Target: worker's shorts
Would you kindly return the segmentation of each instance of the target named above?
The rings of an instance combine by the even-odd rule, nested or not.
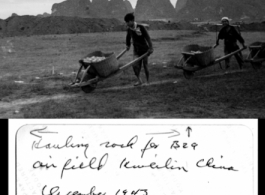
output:
[[[133,52],[134,56],[134,59],[138,58],[148,52],[148,50],[134,50],[134,54]],[[142,60],[138,61],[145,64],[146,61],[147,63],[148,59],[148,56],[144,57]]]
[[[235,43],[231,44],[225,44],[224,51],[225,55],[227,55],[239,49],[240,49],[238,45]],[[239,52],[234,55],[238,63],[241,64],[243,63],[243,59],[242,52]],[[230,62],[231,57],[225,59],[226,64],[229,64]]]
[[[148,56],[145,56],[144,58],[137,62],[133,64],[133,68],[136,75],[139,75],[141,70],[142,64],[146,70],[148,63]],[[144,52],[144,50],[140,52],[138,51],[137,53],[134,49],[134,59],[136,59],[145,54],[148,50],[145,50]]]
[[[225,43],[224,48],[224,53],[227,54],[231,53],[239,49],[239,46],[235,43]]]

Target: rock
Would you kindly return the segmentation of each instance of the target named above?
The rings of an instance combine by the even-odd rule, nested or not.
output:
[[[3,34],[10,36],[28,35],[32,33],[31,32],[37,24],[39,20],[39,18],[35,16],[30,16],[27,15],[23,16],[14,16],[10,17],[5,20],[6,26],[4,30]]]
[[[131,4],[128,0],[124,0],[124,3],[127,9],[128,14],[129,13],[134,12],[134,10]]]
[[[6,28],[6,24],[5,20],[0,19],[0,34],[2,37]]]
[[[18,114],[19,112],[19,110],[16,110],[15,109],[14,114]]]
[[[187,3],[188,0],[178,0],[176,3],[175,8],[177,14],[181,9],[183,9]]]
[[[52,16],[70,16],[85,17],[89,17],[89,9],[91,4],[90,0],[67,0],[60,3],[56,3],[52,5]]]
[[[93,0],[90,7],[90,13],[91,17],[103,18],[107,18],[108,16],[108,11],[109,13],[108,6],[108,2],[109,4],[108,0]]]
[[[131,2],[127,1],[125,4],[125,1],[121,0],[112,0],[108,2],[108,11],[109,17],[111,17],[123,20],[124,16],[128,13],[133,11],[133,10],[129,8],[128,10],[129,4]]]
[[[93,0],[91,6],[91,14],[90,12],[91,17],[108,18],[116,18],[120,20],[123,20],[124,16],[128,13],[133,12],[133,9],[131,4],[128,0],[124,1],[125,0]]]
[[[53,4],[52,9],[52,16],[71,16],[86,18],[116,18],[122,20],[125,14],[133,11],[133,9],[131,3],[127,0],[94,0],[92,2],[89,0],[67,0],[60,3]]]
[[[48,17],[52,14],[49,14],[45,12],[42,14],[38,14],[37,17]]]
[[[174,18],[176,17],[176,13],[173,6],[169,0],[138,0],[137,3],[135,10],[135,15],[137,20],[141,20],[160,19],[169,19]]]
[[[199,21],[212,21],[220,20],[222,16],[227,16],[235,20],[257,20],[265,16],[265,5],[264,0],[232,0],[234,1],[228,0],[178,0],[176,4],[176,8],[175,9],[177,13],[177,18],[182,20]]]

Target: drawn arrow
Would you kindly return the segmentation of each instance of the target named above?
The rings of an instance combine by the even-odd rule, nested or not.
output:
[[[176,137],[174,136],[179,136],[180,134],[177,130],[171,129],[171,132],[167,132],[153,133],[149,133],[145,135],[159,135],[170,134],[174,134],[176,135],[172,135],[167,138],[169,138]]]
[[[42,136],[37,134],[46,133],[59,133],[57,132],[48,131],[44,131],[47,127],[47,126],[39,129],[35,129],[31,131],[30,130],[30,134],[37,137],[42,138]]]
[[[186,130],[188,133],[188,137],[190,137],[190,132],[193,130],[189,127],[188,126]]]

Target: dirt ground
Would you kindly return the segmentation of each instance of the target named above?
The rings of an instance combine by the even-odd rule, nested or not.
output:
[[[77,61],[87,54],[96,50],[121,52],[124,48],[124,32],[106,33],[92,33],[75,36],[71,35],[51,35],[28,37],[17,37],[1,39],[2,50],[1,59],[0,87],[1,91],[0,96],[0,118],[260,118],[265,116],[265,90],[264,65],[259,70],[255,70],[247,62],[241,71],[233,58],[230,70],[221,70],[218,64],[197,72],[191,80],[184,79],[183,71],[174,67],[181,57],[181,50],[185,45],[195,43],[203,45],[212,45],[215,41],[215,33],[207,33],[195,31],[169,31],[150,31],[155,49],[155,51],[149,58],[149,66],[151,78],[151,84],[133,88],[135,77],[131,68],[112,78],[107,79],[99,83],[95,91],[89,94],[84,93],[80,88],[70,88],[68,84],[72,81],[79,66]],[[261,41],[265,37],[263,32],[251,32],[243,34],[247,44],[257,40]],[[124,65],[132,60],[132,52],[130,51],[119,60],[120,64]],[[223,56],[223,49],[221,44],[215,51],[217,56]],[[245,49],[242,54],[246,57],[249,51]],[[144,81],[144,74],[141,75]]]

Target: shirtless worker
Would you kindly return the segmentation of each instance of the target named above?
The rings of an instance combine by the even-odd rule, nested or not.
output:
[[[133,13],[130,13],[125,15],[124,19],[127,25],[126,46],[127,52],[130,48],[131,44],[131,38],[133,43],[134,48],[133,55],[134,53],[134,58],[137,58],[141,56],[147,52],[149,52],[149,56],[153,52],[153,48],[150,36],[149,36],[148,32],[144,26],[135,22],[135,18]],[[136,76],[138,80],[134,85],[134,86],[138,86],[142,84],[142,79],[141,81],[140,74],[142,65],[143,65],[147,82],[148,85],[149,83],[149,79],[148,60],[148,56],[144,57],[144,58],[133,65],[133,69]]]
[[[221,30],[219,32],[215,47],[218,45],[219,45],[219,39],[224,39],[224,51],[225,55],[227,55],[239,49],[239,47],[237,44],[237,40],[241,43],[244,48],[246,47],[244,44],[244,40],[238,31],[234,27],[229,24],[230,19],[227,17],[223,17],[221,20],[223,26]],[[243,64],[242,53],[240,52],[235,54],[236,59],[239,65],[240,69],[242,69]],[[230,58],[232,57],[230,57],[225,60],[226,68],[227,70],[230,66]]]

